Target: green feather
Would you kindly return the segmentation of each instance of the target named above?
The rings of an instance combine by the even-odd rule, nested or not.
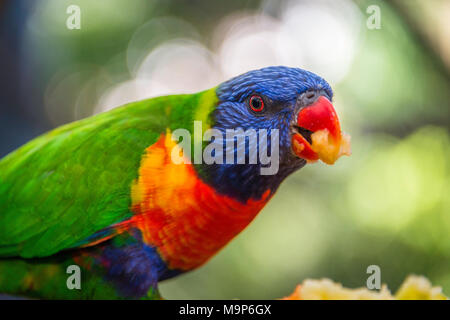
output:
[[[90,236],[103,229],[130,217],[130,188],[133,180],[137,178],[141,158],[145,149],[156,141],[158,137],[168,129],[185,128],[192,132],[194,120],[202,120],[204,124],[209,125],[209,115],[216,104],[217,98],[214,88],[197,94],[160,97],[132,103],[92,117],[60,127],[33,140],[0,160],[0,257],[16,257],[29,258],[50,256],[62,250],[75,247]]]

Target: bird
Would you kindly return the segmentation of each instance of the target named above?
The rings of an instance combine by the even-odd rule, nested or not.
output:
[[[329,84],[321,77],[304,69],[281,66],[273,66],[247,72],[199,93],[161,96],[130,103],[57,128],[34,139],[8,154],[0,160],[0,293],[42,299],[162,299],[157,283],[197,268],[205,263],[246,227],[274,195],[282,182],[292,173],[317,160],[332,164],[342,155],[349,155],[349,139],[341,130],[339,119],[332,103],[333,92]],[[240,140],[226,135],[240,130],[244,132],[256,132],[256,141],[249,135]],[[269,157],[270,163],[255,159],[255,154]],[[205,139],[207,131],[214,139]]]

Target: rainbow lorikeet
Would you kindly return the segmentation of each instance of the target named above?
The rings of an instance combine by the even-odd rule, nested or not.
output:
[[[39,298],[81,299],[150,299],[159,298],[157,283],[200,266],[247,226],[274,194],[282,181],[309,161],[320,159],[331,164],[342,152],[343,139],[338,118],[331,103],[333,93],[328,83],[320,77],[302,69],[283,67],[270,67],[246,73],[201,93],[159,97],[133,103],[60,127],[29,142],[0,160],[0,292]],[[277,141],[277,169],[263,175],[261,169],[268,166],[260,161],[253,163],[239,161],[208,163],[188,158],[190,149],[174,140],[172,135],[178,128],[194,135],[191,144],[193,153],[205,151],[209,144],[195,136],[195,123],[200,123],[200,137],[210,128],[222,133],[235,128],[266,130],[268,141],[263,148],[257,139],[258,148],[274,154]],[[67,283],[74,265],[79,268],[80,286],[70,287]],[[233,142],[230,151],[244,150],[244,160],[250,158],[250,143],[243,149]],[[173,162],[174,154],[188,160],[178,163]],[[269,139],[278,129],[278,140]],[[314,141],[314,135],[320,131],[322,135]],[[217,151],[213,156],[226,155]]]

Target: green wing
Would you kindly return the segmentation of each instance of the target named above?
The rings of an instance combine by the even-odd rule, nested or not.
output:
[[[193,118],[200,94],[163,97],[133,103],[90,118],[66,125],[37,138],[0,160],[0,256],[19,256],[27,258],[49,256],[61,250],[73,247],[97,232],[105,228],[130,217],[130,185],[137,176],[142,154],[147,147],[153,144],[166,128],[187,127]]]

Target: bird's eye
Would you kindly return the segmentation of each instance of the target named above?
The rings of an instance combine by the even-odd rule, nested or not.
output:
[[[264,107],[264,103],[263,99],[260,96],[256,95],[252,95],[249,101],[249,105],[251,109],[255,112],[259,112],[263,111]]]

